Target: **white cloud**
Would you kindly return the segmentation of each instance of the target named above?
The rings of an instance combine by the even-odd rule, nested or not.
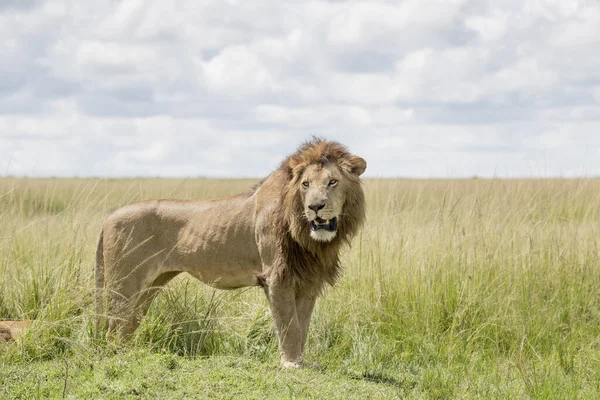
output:
[[[484,42],[494,42],[501,39],[507,33],[509,13],[505,11],[494,10],[488,15],[476,15],[470,16],[465,19],[465,23],[466,27],[475,31]]]
[[[216,56],[202,65],[206,77],[208,81],[208,86],[215,91],[232,91],[239,95],[277,91],[277,85],[266,68],[262,64],[256,56],[250,52],[248,48],[244,46],[231,46],[224,49]]]
[[[0,174],[60,175],[263,176],[278,165],[280,159],[313,133],[344,142],[369,161],[368,175],[437,176],[500,175],[504,176],[600,174],[599,142],[600,112],[600,3],[590,0],[510,0],[503,2],[466,0],[280,1],[142,1],[8,0],[0,4]]]

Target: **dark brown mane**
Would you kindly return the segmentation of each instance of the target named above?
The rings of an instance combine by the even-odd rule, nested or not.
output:
[[[286,271],[277,271],[284,277],[291,278],[308,290],[321,290],[324,281],[333,285],[340,272],[339,250],[344,243],[348,244],[363,224],[365,219],[365,202],[359,174],[353,173],[353,161],[358,158],[351,154],[346,147],[336,142],[315,138],[301,145],[296,152],[285,159],[275,173],[282,171],[287,178],[284,184],[276,215],[278,234],[284,259],[280,265],[286,266]],[[338,225],[337,236],[330,242],[320,242],[310,238],[310,229],[304,217],[304,208],[299,191],[298,179],[307,166],[313,164],[323,164],[336,163],[347,182],[346,199]]]

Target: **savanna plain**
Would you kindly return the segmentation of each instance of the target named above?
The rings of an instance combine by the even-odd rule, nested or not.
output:
[[[274,330],[264,294],[257,288],[220,292],[184,276],[174,279],[159,296],[132,341],[121,346],[94,332],[94,251],[103,218],[119,206],[151,198],[206,198],[226,196],[249,190],[256,180],[168,179],[48,179],[0,178],[0,320],[34,319],[31,330],[17,342],[0,344],[0,399],[61,398],[133,399],[140,398],[280,398],[377,399],[523,398],[600,399],[600,179],[485,180],[364,180],[368,223],[343,254],[344,273],[335,288],[328,288],[318,303],[311,323],[306,359],[320,367],[281,371]]]

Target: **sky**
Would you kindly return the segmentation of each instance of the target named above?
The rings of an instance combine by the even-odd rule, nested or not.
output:
[[[275,169],[281,160],[312,135],[342,142],[368,162],[367,177],[543,177],[600,176],[600,1],[594,0],[427,0],[306,1],[288,0],[255,1],[151,0],[0,0],[0,175],[69,177],[73,176],[260,177]]]

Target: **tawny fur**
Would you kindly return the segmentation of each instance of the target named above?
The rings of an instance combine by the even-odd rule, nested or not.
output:
[[[339,252],[344,243],[349,243],[365,221],[365,203],[360,178],[366,167],[366,161],[353,155],[339,143],[313,138],[282,162],[280,167],[250,192],[225,199],[184,201],[176,200],[153,200],[122,207],[106,219],[98,244],[96,274],[98,316],[108,315],[108,333],[124,340],[134,332],[160,288],[181,272],[187,272],[211,286],[222,289],[232,289],[247,286],[262,286],[269,301],[278,337],[282,363],[287,367],[301,365],[310,317],[317,297],[326,283],[333,285],[340,272]],[[307,214],[308,201],[318,195],[324,202],[328,213],[337,217],[337,231],[330,241],[319,241],[312,237]],[[336,188],[328,187],[326,182],[335,178]]]

